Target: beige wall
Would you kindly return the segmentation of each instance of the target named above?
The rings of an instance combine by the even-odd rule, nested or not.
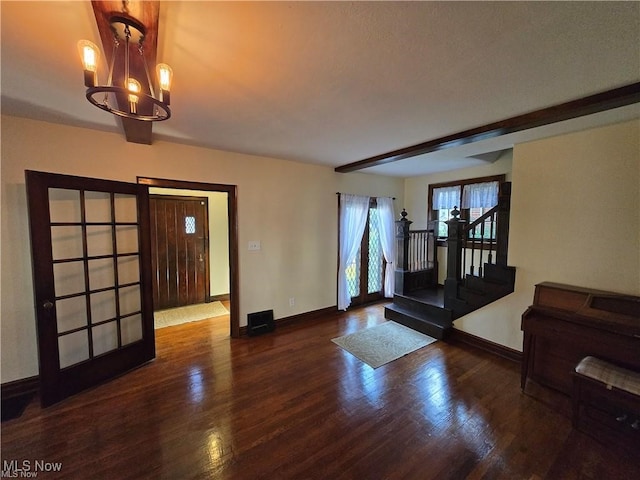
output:
[[[1,313],[0,319],[2,383],[38,374],[24,173],[28,169],[134,182],[138,176],[238,185],[240,324],[245,326],[247,313],[273,308],[276,319],[336,305],[337,225],[337,192],[404,198],[403,180],[363,174],[337,174],[330,168],[289,161],[219,151],[158,141],[150,146],[127,143],[121,135],[2,116],[1,263],[2,270]],[[249,240],[260,240],[261,251],[251,252],[246,249]],[[295,298],[295,306],[289,307],[290,297]]]
[[[151,194],[208,197],[209,249],[210,279],[210,296],[229,295],[229,263],[228,194],[224,192],[216,192],[153,187],[148,190]]]
[[[640,121],[633,121],[514,146],[512,173],[512,201],[508,263],[517,268],[515,292],[504,298],[456,321],[456,328],[517,350],[522,350],[521,315],[532,302],[535,283],[550,281],[629,294],[640,295],[640,143]],[[406,194],[408,198],[418,197],[412,180],[406,182]]]

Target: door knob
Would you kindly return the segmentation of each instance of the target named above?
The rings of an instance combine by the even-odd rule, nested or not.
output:
[[[203,256],[202,254],[199,254],[199,261],[202,262],[204,261]]]
[[[49,310],[53,309],[54,305],[51,301],[47,300],[42,305],[45,310]]]

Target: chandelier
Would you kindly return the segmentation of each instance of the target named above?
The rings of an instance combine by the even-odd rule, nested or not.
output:
[[[144,121],[164,121],[171,117],[170,102],[170,89],[173,72],[167,64],[158,64],[156,68],[158,83],[158,95],[156,95],[144,51],[145,27],[135,19],[123,12],[111,16],[109,20],[111,31],[113,35],[113,47],[106,86],[98,84],[97,67],[101,53],[96,45],[87,40],[79,40],[78,46],[84,69],[84,83],[87,88],[85,97],[94,106],[120,117]],[[142,84],[134,76],[134,71],[141,75],[146,75],[146,84]],[[129,46],[136,46],[137,53],[131,54]]]

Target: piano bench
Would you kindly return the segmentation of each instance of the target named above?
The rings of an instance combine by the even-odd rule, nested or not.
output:
[[[587,356],[581,360],[575,369],[573,380],[572,403],[572,421],[575,428],[604,441],[611,441],[636,452],[640,449],[640,373],[626,369],[591,356]]]

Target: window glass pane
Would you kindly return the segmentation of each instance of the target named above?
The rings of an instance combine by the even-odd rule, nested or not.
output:
[[[437,211],[438,213],[438,225],[437,223],[438,228],[437,237],[448,237],[448,226],[446,223],[451,217],[451,211],[454,209],[441,209]]]
[[[50,188],[49,191],[49,206],[51,222],[72,222],[77,223],[81,222],[80,195],[79,191],[66,189]]]
[[[121,226],[116,226],[116,246],[118,254],[129,253],[134,253],[138,252],[138,226]]]
[[[92,322],[95,323],[116,318],[115,290],[109,290],[107,291],[95,293],[90,295],[91,310]]]
[[[135,283],[140,281],[139,268],[139,260],[138,256],[127,256],[118,258],[118,275],[119,285],[131,283]]]
[[[348,290],[350,296],[353,297],[359,296],[360,292],[360,259],[361,253],[359,248],[355,260],[347,267],[346,271]]]
[[[377,209],[369,209],[369,244],[368,287],[368,294],[379,292],[382,290],[383,276],[383,257],[379,227],[379,217]]]
[[[86,227],[87,233],[87,252],[88,256],[112,255],[113,249],[112,226],[92,226],[90,225]]]
[[[80,261],[78,262],[74,262],[55,264],[53,265],[54,273],[54,283],[55,293],[57,297],[73,294],[85,292],[84,263]]]
[[[489,209],[479,208],[470,208],[469,211],[469,221],[472,222],[476,220],[488,210]]]
[[[87,324],[87,317],[86,313],[87,309],[85,296],[78,297],[73,297],[62,300],[57,300],[55,304],[58,333],[63,333],[67,331],[86,326]]]
[[[86,222],[111,222],[111,205],[110,194],[107,192],[86,191],[85,194],[85,216]]]
[[[185,219],[185,233],[188,234],[195,234],[196,230],[196,224],[195,217],[191,216],[186,216]]]
[[[115,218],[116,223],[137,223],[137,198],[135,195],[121,194],[114,194]]]
[[[90,260],[88,264],[89,266],[89,281],[90,289],[93,290],[112,287],[115,285],[115,278],[113,266],[113,259],[108,258],[106,259],[102,259]]]
[[[140,291],[139,284],[134,286],[119,289],[119,293],[120,315],[125,315],[131,313],[137,312],[141,310]]]
[[[486,239],[490,239],[495,236],[495,232],[491,232],[491,219],[490,217],[484,220],[484,234],[482,231],[482,226],[480,225],[476,226],[474,230],[470,233],[469,237],[478,239],[482,238]],[[490,210],[490,208],[469,208],[469,222],[471,223],[479,218],[484,214]]]
[[[122,346],[142,339],[142,318],[140,314],[129,317],[123,318],[121,321],[121,330]]]
[[[63,335],[58,338],[60,368],[64,368],[89,359],[89,353],[87,331],[86,329],[67,335]]]
[[[108,323],[97,326],[92,328],[93,350],[93,355],[96,356],[113,350],[118,348],[117,322],[113,321]]]
[[[51,226],[52,244],[52,254],[54,260],[58,260],[76,258],[83,258],[82,227],[78,226]]]

